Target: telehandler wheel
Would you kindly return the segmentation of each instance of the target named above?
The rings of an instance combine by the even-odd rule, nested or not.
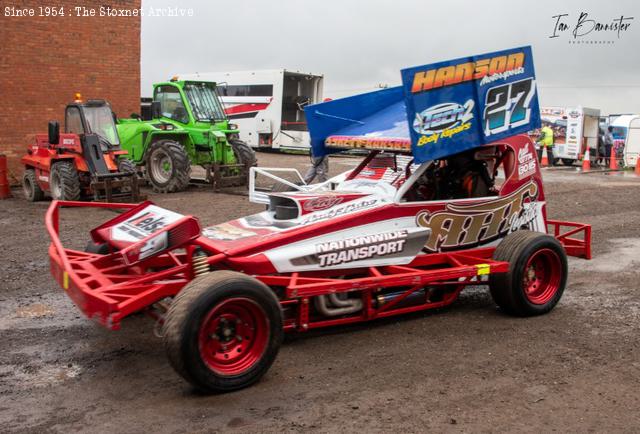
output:
[[[195,279],[183,288],[170,305],[164,325],[164,337],[166,353],[173,368],[192,385],[207,392],[226,392],[247,387],[260,379],[274,362],[283,338],[282,312],[277,297],[266,285],[251,277],[232,271],[215,271]]]
[[[525,230],[519,230],[510,234],[499,244],[494,253],[493,258],[499,261],[508,261],[510,265],[509,273],[490,274],[489,284],[492,297],[498,306],[506,313],[517,316],[531,316],[544,314],[553,309],[562,296],[567,281],[567,258],[565,250],[558,240],[551,236],[542,233]]]
[[[23,175],[22,182],[23,190],[26,200],[33,202],[43,200],[44,196],[44,191],[38,185],[34,169],[26,169]]]
[[[190,178],[191,169],[189,157],[181,144],[171,140],[158,140],[150,145],[146,153],[145,163],[146,165],[146,176],[154,191],[162,193],[168,193],[182,191],[187,188]]]
[[[239,140],[230,140],[229,142],[233,150],[237,160],[239,164],[243,164],[247,167],[257,166],[257,161],[256,157],[255,152],[248,144],[243,141]]]
[[[81,192],[80,183],[77,171],[72,161],[60,161],[53,164],[50,173],[50,185],[51,195],[53,199],[58,200],[75,201],[80,200]]]

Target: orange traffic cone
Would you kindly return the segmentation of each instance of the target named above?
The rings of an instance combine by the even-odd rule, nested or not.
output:
[[[588,146],[583,156],[582,166],[582,170],[583,172],[587,172],[590,171],[591,168],[590,163],[590,156],[589,149]]]
[[[543,146],[543,150],[541,162],[541,166],[545,167],[549,166],[549,162],[547,152],[547,148]]]
[[[640,159],[639,157],[636,161],[634,172],[634,173],[636,176],[640,176]]]
[[[610,157],[610,164],[609,168],[612,170],[618,170],[617,159],[616,161],[615,155],[615,151],[613,147],[611,148]]]

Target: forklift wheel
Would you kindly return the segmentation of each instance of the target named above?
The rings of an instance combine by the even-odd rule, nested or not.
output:
[[[134,162],[126,158],[120,158],[117,163],[118,169],[119,172],[124,173],[136,173],[137,169],[137,168]]]
[[[72,161],[59,161],[52,165],[50,176],[50,182],[51,196],[56,200],[76,201],[80,199],[81,193],[80,183],[77,171]]]
[[[44,191],[38,185],[34,169],[26,169],[23,175],[22,184],[24,193],[26,200],[33,202],[39,201],[44,198]]]
[[[199,389],[209,392],[226,392],[247,387],[260,379],[274,362],[283,338],[282,314],[279,302],[272,290],[254,278],[233,271],[215,271],[195,279],[179,292],[171,304],[165,319],[164,330],[165,348],[171,365],[181,376]]]

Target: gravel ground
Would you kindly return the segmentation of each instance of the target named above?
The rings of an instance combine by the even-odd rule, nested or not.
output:
[[[210,396],[199,395],[176,375],[166,361],[161,340],[154,336],[152,320],[140,315],[126,320],[121,331],[111,332],[84,318],[49,275],[47,251],[48,239],[42,222],[48,202],[30,204],[20,197],[0,202],[0,417],[1,430],[7,432],[210,432],[214,431],[273,432],[312,430],[321,432],[432,431],[472,432],[511,431],[540,432],[639,432],[640,424],[639,298],[637,294],[640,254],[640,178],[610,175],[580,175],[569,169],[549,169],[544,172],[550,217],[585,222],[594,225],[594,260],[571,259],[568,287],[559,305],[548,315],[527,319],[511,318],[498,311],[486,290],[472,289],[447,309],[297,336],[286,341],[276,361],[263,380],[251,388],[229,394]],[[203,187],[194,187],[182,194],[148,195],[161,206],[200,217],[204,224],[214,224],[263,209],[237,194],[215,194]],[[92,226],[114,215],[108,211],[63,210],[64,241],[82,248]],[[260,166],[307,167],[308,157],[260,153]],[[332,172],[344,171],[353,165],[353,159],[332,158]]]

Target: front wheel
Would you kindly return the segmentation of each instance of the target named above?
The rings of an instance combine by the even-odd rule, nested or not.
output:
[[[150,145],[147,151],[145,160],[147,177],[154,191],[162,193],[168,193],[182,191],[187,188],[190,178],[191,168],[189,158],[183,146],[179,143],[172,140],[158,140]]]
[[[197,278],[186,286],[174,299],[167,314],[164,329],[165,349],[171,365],[183,378],[199,389],[209,392],[225,392],[244,388],[256,382],[264,375],[276,358],[283,336],[281,308],[277,298],[270,288],[255,279],[237,272],[227,271],[216,271]]]
[[[500,274],[492,274],[489,281],[492,298],[501,309],[507,313],[517,316],[530,316],[543,314],[552,310],[561,298],[565,288],[567,277],[567,259],[565,250],[559,242],[553,237],[542,233],[525,230],[520,230],[508,235],[497,247],[493,256],[495,260],[509,262],[509,272]]]
[[[252,167],[257,165],[257,161],[256,157],[255,152],[248,144],[241,140],[234,139],[229,141],[232,148],[235,156],[238,163],[246,166],[247,168]]]
[[[573,166],[573,165],[575,161],[574,159],[563,158],[561,160],[564,166]]]
[[[52,198],[56,200],[75,201],[79,200],[81,196],[81,188],[78,173],[73,162],[64,160],[54,163],[52,166],[49,180]]]

